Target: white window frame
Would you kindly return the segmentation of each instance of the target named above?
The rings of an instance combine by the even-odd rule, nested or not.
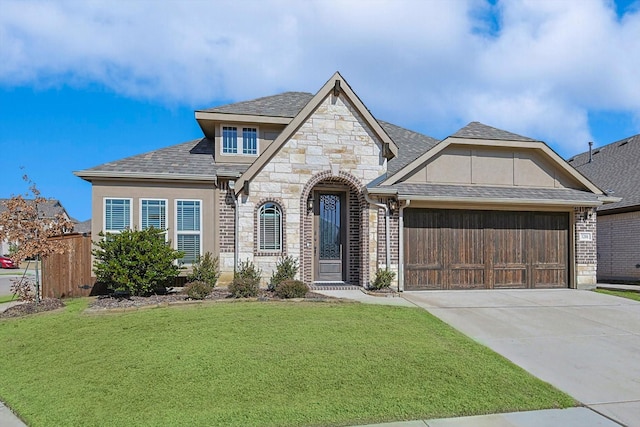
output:
[[[283,253],[283,210],[279,203],[272,201],[266,201],[259,206],[257,212],[257,246],[258,252],[265,253]],[[280,247],[276,249],[270,248],[263,248],[262,215],[263,211],[267,205],[274,205],[274,206],[278,213],[278,217],[279,237],[278,242]]]
[[[129,225],[128,229],[132,229],[133,225],[133,200],[132,198],[112,196],[103,197],[103,231],[106,233],[110,233],[114,234],[119,233],[123,230],[118,230],[116,229],[112,230],[107,228],[106,219],[107,221],[106,208],[107,200],[129,200]]]
[[[168,212],[169,208],[168,199],[154,198],[139,198],[139,224],[140,230],[143,230],[143,203],[146,201],[157,201],[164,202],[164,219],[165,229],[169,230],[168,217]],[[168,239],[167,232],[163,233],[165,237],[165,242]]]
[[[220,124],[220,155],[233,156],[240,155],[238,156],[256,157],[260,155],[260,131],[258,126],[252,125],[224,124]],[[237,136],[236,147],[236,152],[224,152],[224,127],[235,128]],[[256,133],[256,153],[246,154],[244,152],[244,128],[255,129]]]
[[[175,227],[174,238],[175,236],[174,245],[175,249],[178,250],[178,237],[180,234],[185,235],[200,235],[199,244],[199,252],[201,257],[203,253],[203,203],[202,199],[175,199],[174,208],[174,217]],[[199,231],[188,230],[184,231],[180,231],[178,225],[178,206],[179,202],[198,202],[200,208]],[[186,263],[185,261],[184,265],[191,265],[194,263]]]

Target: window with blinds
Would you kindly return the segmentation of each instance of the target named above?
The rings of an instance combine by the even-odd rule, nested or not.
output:
[[[262,205],[258,211],[258,246],[260,251],[270,251],[268,252],[282,251],[282,216],[280,207],[274,203],[270,202]]]
[[[176,216],[177,250],[184,252],[184,256],[180,261],[186,264],[192,264],[198,259],[201,253],[201,202],[198,200],[176,200]]]
[[[253,156],[258,154],[259,150],[259,143],[258,139],[259,131],[257,127],[247,127],[225,126],[221,126],[221,132],[222,154],[239,155],[249,155]]]
[[[125,229],[131,228],[131,199],[124,199],[106,198],[104,207],[105,217],[104,230],[107,232],[119,232]]]
[[[141,199],[141,228],[146,229],[152,227],[163,230],[167,228],[166,219],[166,200]]]

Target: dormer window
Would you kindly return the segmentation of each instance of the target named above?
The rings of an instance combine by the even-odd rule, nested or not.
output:
[[[258,155],[258,129],[253,127],[222,126],[222,154],[239,155]]]

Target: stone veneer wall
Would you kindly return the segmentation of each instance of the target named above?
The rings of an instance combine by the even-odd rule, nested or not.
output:
[[[640,281],[640,211],[634,211],[615,214],[599,215],[597,221],[598,280],[607,281]]]
[[[362,203],[362,187],[386,172],[386,160],[382,155],[382,146],[359,114],[342,94],[337,97],[331,94],[327,96],[319,106],[256,176],[251,180],[249,196],[240,196],[238,234],[240,260],[250,259],[263,270],[263,276],[266,281],[275,267],[278,256],[257,256],[254,252],[254,225],[256,204],[266,196],[282,201],[282,206],[286,214],[286,253],[298,259],[301,265],[299,277],[308,283],[312,280],[310,262],[312,255],[311,226],[306,206],[307,197],[312,188],[306,186],[311,180],[316,183],[331,178],[351,187],[350,200],[352,206],[357,199],[362,220],[358,227],[361,237],[357,240],[360,251],[358,264],[353,266],[359,271],[349,271],[349,280],[356,277],[359,285],[367,285],[371,272],[375,272],[377,261],[376,249],[377,213]],[[349,263],[356,263],[352,258]]]
[[[596,275],[597,269],[597,240],[596,229],[597,215],[591,208],[585,207],[576,207],[574,211],[575,235],[575,281],[577,289],[591,289],[595,287],[597,283]],[[591,233],[592,241],[580,240],[580,234],[584,232]],[[585,219],[585,214],[589,214],[589,217]]]

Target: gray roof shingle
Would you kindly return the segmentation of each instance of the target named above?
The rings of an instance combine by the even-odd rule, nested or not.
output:
[[[598,195],[590,192],[572,189],[542,188],[512,187],[485,186],[463,185],[429,184],[419,184],[402,182],[388,187],[398,191],[398,194],[414,196],[428,196],[438,198],[474,198],[482,198],[501,199],[506,202],[510,201],[527,200],[540,200],[562,202],[568,201],[581,203],[588,202],[598,203]]]
[[[60,201],[56,199],[46,199],[44,202],[38,205],[38,211],[44,215],[44,218],[55,218],[59,214],[69,217],[65,209],[62,205]],[[11,199],[0,199],[0,213],[7,211],[6,202]],[[33,199],[25,199],[29,205],[33,203]]]
[[[490,140],[498,140],[521,141],[536,142],[537,140],[499,129],[477,122],[472,122],[450,136],[456,138],[483,139]]]
[[[295,117],[313,97],[313,94],[304,92],[286,92],[280,94],[221,106],[203,110],[205,112],[251,115],[279,117]]]
[[[593,160],[589,163],[589,151],[579,154],[569,159],[568,163],[589,179],[609,195],[623,198],[620,202],[608,204],[597,209],[601,211],[607,211],[624,208],[640,207],[640,134],[630,137],[593,149]]]
[[[415,132],[403,128],[384,121],[379,121],[379,123],[385,131],[398,146],[398,155],[388,162],[388,176],[392,175],[436,145],[439,141],[434,138]]]
[[[204,178],[212,178],[218,175],[240,174],[247,169],[249,165],[237,164],[215,164],[213,156],[214,150],[212,141],[206,138],[202,138],[133,156],[96,166],[79,172],[79,176],[84,172],[112,172],[115,177],[118,173],[137,174],[163,174],[170,178],[173,175],[191,175]]]

